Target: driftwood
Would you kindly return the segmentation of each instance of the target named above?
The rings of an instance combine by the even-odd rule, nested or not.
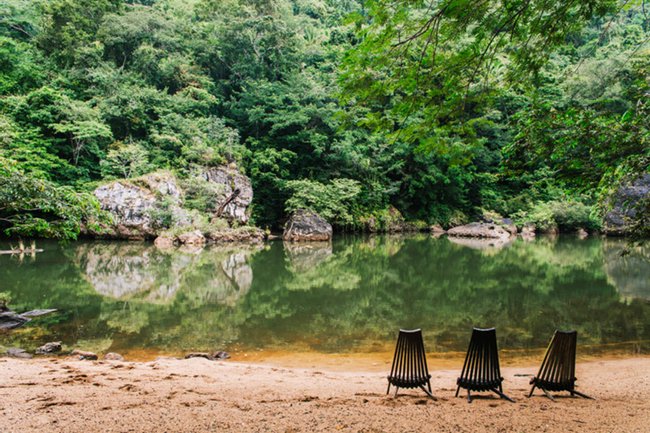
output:
[[[238,197],[241,192],[240,189],[236,188],[217,209],[215,213],[215,217],[220,218],[223,213],[224,210],[228,204],[229,204]]]
[[[31,320],[31,318],[40,316],[51,313],[57,311],[56,309],[43,309],[41,310],[34,310],[19,314],[9,310],[0,311],[0,330],[9,330],[17,328],[23,325]]]

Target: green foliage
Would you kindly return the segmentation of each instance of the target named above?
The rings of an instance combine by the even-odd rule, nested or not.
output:
[[[650,156],[648,18],[637,1],[614,13],[615,0],[592,0],[568,3],[527,0],[469,3],[465,0],[395,1],[272,0],[263,2],[204,0],[191,1],[55,0],[40,2],[7,0],[0,4],[0,157],[14,159],[16,168],[33,177],[83,190],[104,179],[129,178],[160,169],[173,170],[189,180],[186,206],[206,212],[216,192],[190,178],[194,169],[236,162],[251,178],[255,192],[252,213],[253,223],[276,229],[298,202],[321,208],[342,228],[358,228],[369,218],[381,221],[392,206],[407,219],[450,225],[478,217],[485,208],[506,215],[530,212],[538,204],[563,196],[587,196],[589,203],[601,201],[612,178],[637,167],[633,162]],[[355,196],[344,203],[323,204],[337,178],[356,182]],[[309,194],[303,180],[313,182],[314,192]]]
[[[205,177],[201,176],[197,173],[193,173],[187,178],[182,180],[181,185],[185,194],[185,207],[206,213],[214,213],[217,209],[217,205],[224,194],[224,186],[207,180]]]
[[[62,239],[75,239],[80,232],[82,223],[93,226],[107,218],[101,211],[95,198],[90,194],[74,192],[70,187],[58,187],[51,182],[26,175],[14,167],[15,163],[0,157],[0,228],[3,234],[10,236],[50,237]]]
[[[140,176],[150,171],[152,167],[149,163],[148,154],[143,145],[139,143],[129,143],[115,142],[109,148],[107,155],[100,163],[102,176],[106,179],[119,178],[125,179]]]
[[[358,197],[361,190],[359,182],[349,179],[335,179],[327,184],[305,179],[286,182],[287,188],[292,194],[286,202],[286,212],[291,212],[300,209],[310,209],[337,226],[352,226],[355,222],[355,218],[358,212]]]
[[[515,215],[517,222],[522,225],[528,223],[533,223],[539,229],[543,231],[547,231],[555,229],[566,232],[574,231],[580,228],[588,230],[598,230],[600,227],[600,219],[595,216],[593,208],[579,201],[566,199],[564,200],[556,200],[545,202],[538,202],[527,212],[520,212]]]
[[[168,229],[173,226],[176,221],[174,219],[174,210],[173,208],[175,204],[169,197],[165,197],[163,200],[157,201],[155,205],[147,211],[148,216],[151,218],[153,226],[158,229]]]
[[[164,231],[160,234],[163,236],[174,238],[182,234],[190,232],[198,231],[204,234],[207,234],[222,231],[220,230],[230,229],[228,221],[224,219],[214,218],[208,220],[205,215],[199,214],[195,214],[191,226],[175,226]],[[248,227],[239,227],[232,230],[239,231],[237,230],[245,231],[251,229]]]
[[[12,298],[10,293],[8,292],[0,292],[0,311],[4,310],[11,301]]]

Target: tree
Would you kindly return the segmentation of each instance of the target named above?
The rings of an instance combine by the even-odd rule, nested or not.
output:
[[[116,142],[111,145],[105,159],[100,162],[101,171],[103,177],[108,179],[116,177],[125,179],[139,176],[151,171],[151,166],[149,163],[148,154],[145,148],[139,143],[128,143]]]
[[[440,151],[456,148],[465,149],[479,137],[468,121],[486,115],[486,102],[501,83],[536,74],[545,63],[555,47],[564,42],[567,35],[583,26],[592,18],[611,12],[616,4],[615,0],[591,0],[580,2],[548,2],[543,0],[487,1],[457,0],[417,1],[369,1],[366,14],[358,12],[355,20],[360,41],[347,57],[342,78],[346,95],[344,102],[366,105],[370,110],[366,117],[366,126],[384,131],[396,139],[418,143],[428,149]]]
[[[4,235],[13,236],[35,236],[65,239],[76,239],[81,230],[83,224],[98,228],[98,223],[107,221],[107,216],[102,212],[96,199],[91,194],[74,192],[71,187],[58,187],[50,182],[27,175],[15,168],[15,162],[4,158],[0,158],[0,229]]]

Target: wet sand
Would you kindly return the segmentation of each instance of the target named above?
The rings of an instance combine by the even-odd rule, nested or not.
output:
[[[592,400],[560,396],[555,403],[538,393],[531,399],[526,398],[530,376],[536,372],[536,365],[503,367],[504,391],[516,400],[514,404],[487,394],[469,404],[464,397],[454,398],[457,368],[431,370],[432,385],[437,401],[430,400],[421,391],[407,390],[395,397],[386,395],[386,371],[384,365],[375,365],[364,371],[345,369],[282,367],[268,363],[214,362],[199,358],[186,360],[162,359],[150,362],[82,361],[71,358],[57,358],[28,360],[0,359],[0,433],[45,432],[323,432],[595,432],[648,433],[650,418],[650,358],[636,358],[580,362],[577,367],[578,389],[596,398]]]

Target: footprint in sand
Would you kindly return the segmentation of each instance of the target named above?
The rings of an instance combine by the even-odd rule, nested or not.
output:
[[[132,384],[126,384],[121,386],[118,389],[120,390],[132,392],[140,390],[134,385]]]

